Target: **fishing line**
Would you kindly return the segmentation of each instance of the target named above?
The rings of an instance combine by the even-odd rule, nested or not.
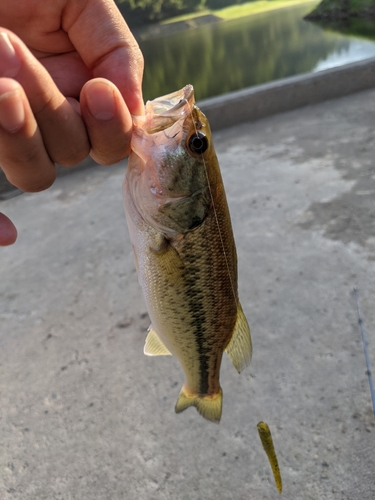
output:
[[[238,307],[238,302],[231,274],[227,255],[225,249],[224,242],[218,219],[217,212],[212,192],[206,164],[202,153],[201,157],[204,166],[207,183],[212,204],[217,227],[223,253],[232,290],[232,291],[236,306]],[[192,108],[189,102],[185,98],[185,100],[189,107],[192,120],[194,128],[196,134],[198,134],[198,130],[197,130],[192,112]]]

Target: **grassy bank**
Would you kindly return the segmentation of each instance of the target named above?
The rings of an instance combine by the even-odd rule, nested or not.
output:
[[[202,11],[174,17],[162,22],[161,24],[168,24],[181,21],[184,21],[206,15],[213,15],[219,17],[224,20],[234,19],[250,15],[295,5],[312,2],[312,0],[254,0],[256,1],[248,2],[243,4],[230,6],[228,7],[216,10],[210,10],[206,9]],[[320,1],[317,0],[316,4]]]

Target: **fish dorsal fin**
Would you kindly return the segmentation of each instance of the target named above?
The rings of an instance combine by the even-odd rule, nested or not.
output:
[[[237,318],[232,337],[225,350],[234,366],[239,373],[250,363],[252,354],[252,345],[249,326],[246,318],[244,314],[240,303],[239,302],[237,312]]]
[[[147,337],[145,343],[144,350],[144,354],[150,356],[167,355],[171,355],[170,351],[168,350],[160,339],[158,335],[152,327],[152,324],[149,328]]]

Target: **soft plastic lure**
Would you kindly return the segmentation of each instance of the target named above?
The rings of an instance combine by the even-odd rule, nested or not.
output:
[[[282,480],[279,467],[277,458],[273,443],[271,432],[267,423],[262,421],[257,424],[258,433],[264,449],[266,453],[271,466],[275,481],[278,492],[281,493],[282,491]]]

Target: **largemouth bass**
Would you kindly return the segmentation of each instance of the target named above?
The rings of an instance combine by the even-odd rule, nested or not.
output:
[[[219,166],[213,144],[208,120],[195,104],[193,87],[189,84],[181,90],[146,103],[144,117],[135,117],[130,155],[123,188],[125,209],[139,280],[152,324],[146,339],[144,351],[146,355],[176,355],[185,373],[185,381],[175,407],[176,414],[193,405],[205,419],[220,422],[222,410],[222,391],[219,378],[222,355],[225,350],[238,372],[250,363],[252,349],[249,326],[239,303],[237,285],[237,259],[229,212]]]

